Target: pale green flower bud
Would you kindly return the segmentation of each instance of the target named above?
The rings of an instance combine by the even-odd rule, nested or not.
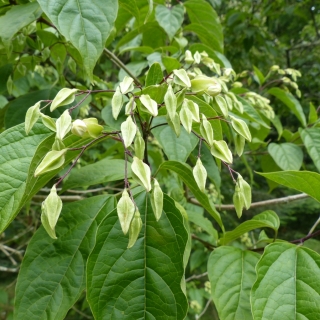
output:
[[[131,166],[132,176],[137,182],[145,188],[148,193],[151,189],[151,174],[150,167],[137,157],[133,157],[133,161]]]
[[[205,187],[207,176],[207,172],[200,159],[199,157],[193,170],[193,175],[197,184],[199,188],[202,192],[205,192]]]
[[[233,83],[232,86],[234,88],[239,88],[243,87],[243,84],[241,82],[237,82],[237,81]]]
[[[223,140],[218,141],[214,140],[210,151],[213,156],[227,163],[232,163],[233,159],[232,154],[228,147],[226,142]]]
[[[98,120],[95,118],[87,118],[82,120],[85,124],[87,128],[87,132],[84,133],[83,138],[91,137],[92,138],[98,138],[103,130],[103,126],[102,126],[98,124]]]
[[[67,149],[62,149],[64,150],[56,151],[54,150],[47,153],[46,155],[36,169],[34,175],[36,177],[48,172],[59,168],[64,164],[65,160],[65,154],[67,151]]]
[[[214,136],[212,127],[210,123],[207,119],[203,113],[202,116],[202,121],[200,127],[200,131],[202,136],[211,147],[212,145],[214,140]]]
[[[191,80],[191,88],[194,93],[198,93],[201,94],[205,93],[211,96],[215,96],[219,94],[221,92],[222,88],[220,83],[216,79],[212,77],[208,77],[204,75],[199,75],[197,76]]]
[[[179,114],[180,120],[183,126],[188,133],[191,133],[192,127],[192,114],[191,112],[188,108],[186,103],[184,103],[181,109]]]
[[[290,84],[291,82],[291,80],[287,77],[283,77],[281,80],[285,83]]]
[[[184,59],[186,63],[191,64],[194,62],[194,58],[192,57],[192,53],[188,50],[186,50],[185,55],[185,59]]]
[[[117,205],[117,212],[122,230],[125,235],[129,230],[132,218],[133,218],[135,211],[135,206],[130,197],[126,189],[125,188],[120,199]]]
[[[245,143],[245,138],[240,135],[236,135],[234,139],[235,146],[236,152],[240,158],[241,154],[242,155],[244,149]]]
[[[202,56],[197,50],[194,55],[194,60],[196,64],[199,64],[201,62]]]
[[[39,101],[33,106],[28,109],[26,114],[25,121],[25,131],[27,135],[28,135],[32,128],[39,118],[40,116],[40,107],[41,101]]]
[[[241,218],[243,209],[244,207],[244,202],[243,195],[238,185],[236,183],[235,192],[233,196],[233,201],[238,218]]]
[[[173,119],[171,120],[169,116],[167,114],[166,119],[168,123],[168,124],[175,133],[177,137],[179,137],[181,132],[180,118],[178,114],[179,113],[175,113],[175,115]]]
[[[125,107],[125,113],[126,115],[130,115],[136,108],[136,103],[134,99],[134,97],[131,97]]]
[[[274,72],[279,70],[280,67],[278,65],[274,65],[269,69]]]
[[[238,118],[231,116],[230,115],[231,120],[231,124],[234,130],[243,137],[250,142],[252,138],[251,135],[250,131],[246,123],[242,120]]]
[[[140,216],[140,212],[137,210],[136,209],[134,216],[130,225],[129,232],[129,242],[127,248],[129,248],[133,247],[137,240],[143,224]]]
[[[175,115],[177,107],[177,99],[174,93],[171,85],[169,85],[166,93],[164,97],[164,100],[167,111],[167,113],[171,119],[173,119]]]
[[[55,140],[52,146],[52,150],[55,151],[60,151],[64,149],[65,149],[65,145],[64,144],[61,140],[56,137],[55,136]]]
[[[248,209],[250,208],[252,200],[251,189],[250,185],[246,182],[240,174],[238,174],[238,177],[237,182],[243,195],[244,203],[245,208]]]
[[[125,76],[123,80],[119,85],[121,93],[124,94],[125,94],[133,90],[134,89],[133,80],[134,82],[133,78],[129,77],[130,76]]]
[[[229,116],[228,115],[228,107],[225,99],[221,95],[217,95],[219,96],[214,97],[215,103],[216,101],[218,108],[219,106],[220,111],[223,115],[225,117]]]
[[[185,102],[187,107],[190,111],[192,115],[192,119],[197,122],[200,122],[199,109],[199,105],[191,100],[185,99],[184,102]]]
[[[132,116],[129,116],[126,121],[121,124],[121,132],[125,147],[126,148],[128,148],[132,143],[137,131],[137,127],[135,123],[133,121],[131,117]]]
[[[55,132],[56,132],[56,124],[55,122],[51,117],[40,112],[41,119],[43,124],[49,129]]]
[[[69,110],[65,110],[61,116],[58,119],[56,123],[56,137],[62,141],[63,139],[66,135],[71,129],[72,124],[72,119],[69,113]]]
[[[57,239],[55,231],[55,227],[61,212],[62,208],[62,202],[59,196],[57,195],[56,186],[54,185],[51,190],[49,195],[48,196],[42,204],[41,208],[42,212],[41,217],[41,221],[44,228],[52,239]]]
[[[242,71],[239,76],[239,77],[243,78],[241,77],[247,77],[249,73],[249,71],[245,70],[246,71]]]
[[[140,100],[142,104],[153,117],[154,115],[154,117],[158,115],[158,106],[156,101],[152,99],[151,99],[149,95],[141,95],[140,98]]]
[[[180,69],[178,70],[173,70],[174,76],[174,83],[175,83],[183,87],[187,87],[187,88],[191,87],[191,83],[189,78],[185,70],[184,69]]]
[[[119,87],[117,87],[112,99],[111,103],[112,107],[112,114],[115,120],[117,120],[119,114],[122,108],[123,104],[123,96],[121,92]]]
[[[154,181],[154,186],[151,195],[151,204],[155,217],[157,221],[159,220],[162,214],[163,208],[163,193],[161,188],[157,180],[155,178]]]
[[[87,127],[84,121],[79,119],[76,119],[72,124],[71,132],[76,135],[82,137],[87,131]]]
[[[141,135],[139,130],[137,130],[137,132],[134,143],[135,156],[142,160],[143,160],[144,156],[145,148],[145,142]]]
[[[78,90],[79,89],[74,89],[64,88],[60,90],[54,99],[51,104],[50,109],[51,112],[55,110],[57,108],[61,106],[67,105],[71,103],[75,100],[75,94]]]

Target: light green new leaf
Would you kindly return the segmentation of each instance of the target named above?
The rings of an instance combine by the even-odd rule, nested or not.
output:
[[[301,129],[299,130],[301,138],[310,156],[318,170],[319,172],[320,170],[320,132],[319,128],[310,128],[306,129]]]
[[[285,171],[283,172],[257,173],[263,176],[268,179],[285,186],[305,193],[319,202],[320,202],[320,174],[314,172],[306,171]]]
[[[251,294],[252,311],[255,320],[262,320],[279,319],[283,320],[300,319],[318,320],[320,312],[320,256],[315,252],[306,248],[288,243],[274,243],[267,246],[262,257],[258,263],[256,268],[257,274],[257,280],[253,286]]]
[[[181,26],[184,16],[184,9],[182,5],[177,5],[170,7],[170,8],[163,5],[158,5],[155,10],[155,15],[156,19],[159,24],[165,31],[168,35],[170,40],[171,41]]]
[[[118,11],[118,1],[111,0],[99,1],[81,0],[83,1],[71,0],[67,1],[61,0],[37,0],[45,13],[66,39],[71,42],[74,47],[78,49],[81,55],[85,69],[90,78],[92,78],[92,73],[96,63],[104,48],[106,41],[112,30]]]
[[[102,220],[106,216],[115,208],[115,201],[113,197],[104,195],[91,198],[64,206],[62,213],[57,225],[56,229],[58,240],[54,240],[49,237],[43,227],[36,232],[28,246],[21,268],[19,275],[16,290],[15,311],[15,319],[26,319],[41,320],[48,319],[63,320],[70,309],[80,296],[85,287],[86,280],[85,279],[86,261],[88,256],[94,245],[97,227]]]
[[[306,126],[306,118],[304,113],[302,107],[297,99],[290,93],[283,90],[279,88],[272,88],[268,90],[268,93],[276,97],[284,103],[295,115],[299,120],[304,127]]]
[[[271,210],[267,210],[255,216],[251,219],[242,223],[233,230],[225,233],[223,237],[219,240],[221,245],[224,245],[235,240],[245,233],[255,229],[261,228],[265,228],[265,227],[273,229],[276,233],[280,225],[280,221],[278,216],[275,212]]]
[[[255,75],[259,81],[259,85],[261,86],[265,82],[265,78],[261,71],[255,66],[253,66],[254,71]]]
[[[271,156],[279,167],[283,170],[299,170],[301,167],[303,160],[303,153],[300,147],[292,143],[284,143],[278,144],[274,143],[270,143],[268,146],[268,151]]]
[[[215,305],[219,314],[219,319],[224,320],[249,320],[253,319],[251,314],[250,295],[251,288],[255,280],[256,276],[255,268],[260,256],[258,253],[247,251],[232,247],[225,246],[215,249],[210,255],[208,263],[208,274],[211,285],[211,294]]]
[[[163,162],[159,169],[159,170],[164,169],[170,170],[176,172],[179,176],[181,180],[185,183],[190,190],[194,196],[201,204],[210,214],[217,222],[224,232],[224,227],[222,223],[220,215],[212,205],[209,200],[207,195],[202,192],[199,188],[193,176],[192,169],[186,164],[181,162],[175,161],[167,161]]]
[[[171,320],[184,319],[187,313],[188,305],[186,297],[182,290],[181,283],[184,277],[184,256],[188,235],[183,223],[183,217],[171,198],[164,196],[164,204],[162,217],[157,222],[150,203],[149,196],[142,192],[135,196],[143,224],[142,229],[135,244],[128,250],[128,237],[123,235],[115,209],[99,226],[95,246],[89,257],[87,267],[87,297],[92,311],[95,318],[100,320],[117,319],[129,320],[146,318]]]
[[[37,2],[27,3],[28,4],[16,5],[12,6],[11,9],[6,12],[6,14],[0,17],[0,37],[5,45],[8,46],[11,40],[16,33],[21,29],[25,27],[40,17],[42,13],[42,10]]]

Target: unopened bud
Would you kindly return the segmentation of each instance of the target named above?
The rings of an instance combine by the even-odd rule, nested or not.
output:
[[[40,107],[41,101],[39,101],[33,106],[28,109],[26,114],[25,121],[25,131],[27,135],[28,135],[32,128],[39,118],[40,116]]]
[[[133,157],[133,161],[131,166],[132,176],[137,182],[145,188],[148,193],[151,189],[151,174],[150,167],[137,157]]]
[[[123,96],[121,92],[119,87],[117,87],[112,99],[111,103],[112,107],[112,114],[115,120],[117,120],[119,114],[122,108],[123,104]]]
[[[199,112],[199,108],[198,104],[194,102],[191,100],[185,99],[184,102],[186,102],[187,107],[190,111],[192,114],[192,119],[197,122],[200,122]]]
[[[121,124],[121,132],[124,143],[125,148],[128,148],[132,143],[137,131],[137,127],[135,123],[132,120],[131,116],[129,116],[126,121]]]
[[[74,89],[64,88],[60,90],[54,99],[51,104],[50,109],[51,112],[55,110],[57,108],[61,106],[67,105],[73,102],[75,98],[75,94],[78,90],[79,89]]]
[[[84,121],[77,119],[72,124],[71,132],[75,135],[82,137],[87,131],[87,127]]]
[[[238,174],[238,177],[237,182],[243,195],[244,202],[244,206],[248,209],[250,208],[252,200],[251,189],[250,185],[246,182],[240,174]]]
[[[224,140],[219,140],[221,141],[214,141],[210,150],[212,155],[217,158],[223,161],[228,163],[232,163],[233,159],[232,154]]]
[[[135,206],[130,197],[126,189],[125,188],[120,199],[117,205],[117,212],[122,230],[125,235],[129,230],[130,224],[135,212]]]
[[[151,204],[155,217],[157,221],[159,220],[162,214],[163,208],[163,193],[161,188],[157,180],[155,178],[154,181],[154,186],[151,195]]]
[[[49,129],[55,132],[56,132],[56,124],[55,122],[51,117],[40,112],[41,119],[43,124]]]
[[[188,50],[186,50],[185,55],[185,59],[184,59],[186,63],[191,64],[194,62],[194,58],[192,57],[192,53]]]
[[[187,87],[187,88],[191,87],[191,83],[189,78],[185,70],[183,69],[179,69],[181,70],[173,70],[174,75],[174,83],[175,83],[183,87]]]
[[[140,100],[142,104],[146,109],[148,113],[149,113],[154,117],[158,115],[158,106],[156,101],[152,99],[151,99],[149,95],[141,95],[140,98]]]
[[[199,188],[202,192],[205,192],[205,187],[207,176],[207,172],[200,159],[199,157],[193,170],[193,175],[197,184]]]
[[[36,177],[48,172],[59,168],[64,164],[65,160],[65,153],[67,152],[67,148],[62,150],[58,151],[53,150],[49,152],[48,152],[39,165],[36,169],[34,175]]]
[[[136,103],[134,99],[134,97],[131,97],[125,107],[125,113],[126,115],[130,115],[136,108]]]
[[[280,67],[278,65],[274,65],[269,69],[274,72],[279,70]]]
[[[190,110],[188,108],[186,104],[187,103],[184,103],[181,109],[179,114],[180,118],[180,120],[183,126],[188,133],[191,133],[192,125],[192,114]]]
[[[199,64],[201,61],[202,56],[197,50],[194,55],[194,59],[196,64]]]
[[[214,136],[212,127],[210,123],[207,119],[203,113],[202,116],[202,121],[200,127],[200,131],[202,136],[211,147],[212,145],[214,140]]]
[[[244,205],[244,202],[243,195],[238,185],[236,185],[235,190],[235,192],[233,196],[233,201],[238,218],[241,218]]]
[[[169,116],[167,114],[166,119],[168,123],[168,124],[175,133],[177,137],[179,137],[181,132],[180,118],[178,114],[176,112],[175,115],[173,119],[171,120]]]
[[[245,138],[240,135],[236,135],[234,139],[235,146],[236,152],[239,157],[242,155],[244,149],[245,143]]]
[[[61,116],[58,119],[56,123],[56,137],[62,141],[63,139],[66,135],[71,129],[72,124],[72,119],[69,113],[69,110],[65,110]]]
[[[83,121],[85,124],[87,128],[87,132],[83,135],[84,138],[91,137],[91,138],[95,138],[99,137],[104,127],[98,124],[98,120],[95,118],[85,118],[87,119],[83,119]]]
[[[191,88],[194,93],[198,93],[200,94],[205,93],[211,96],[215,96],[219,94],[220,93],[222,89],[221,85],[216,79],[212,77],[208,77],[204,75],[199,75],[192,79],[191,82]]]
[[[234,130],[243,137],[250,142],[252,138],[251,135],[250,131],[246,123],[242,120],[238,118],[231,116],[230,115],[231,120],[231,124]]]
[[[125,94],[133,90],[134,89],[133,80],[134,82],[133,78],[129,77],[130,76],[125,76],[123,80],[119,85],[121,93],[124,94]]]
[[[164,100],[167,111],[167,113],[171,119],[173,119],[175,115],[177,107],[177,99],[175,95],[171,86],[170,84],[164,97]]]
[[[135,156],[142,160],[143,160],[144,156],[145,148],[145,142],[141,135],[139,130],[137,130],[137,132],[134,143]]]
[[[220,95],[219,95],[214,98],[220,110],[224,117],[227,117],[228,115],[228,108],[225,98]]]
[[[129,232],[129,242],[127,248],[129,248],[133,247],[137,240],[140,232],[142,228],[142,220],[140,216],[140,212],[137,210],[136,209],[134,216],[130,225]]]

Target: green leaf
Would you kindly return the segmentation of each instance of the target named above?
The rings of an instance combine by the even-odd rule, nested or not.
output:
[[[306,129],[300,129],[299,132],[305,146],[318,171],[320,171],[320,135],[319,128],[310,128]]]
[[[237,248],[224,246],[216,249],[210,255],[208,263],[208,274],[211,285],[211,294],[215,305],[219,314],[219,319],[224,320],[238,320],[242,319],[248,320],[252,319],[250,300],[250,291],[256,277],[255,267],[259,259],[260,255],[257,253],[242,250]]]
[[[283,102],[295,115],[299,120],[304,127],[306,126],[306,118],[303,111],[302,107],[299,102],[291,93],[283,91],[282,89],[278,88],[272,88],[268,90],[268,93],[274,96]]]
[[[181,288],[181,282],[184,277],[184,254],[188,238],[188,234],[183,223],[183,217],[171,198],[164,196],[164,204],[162,218],[157,222],[150,203],[149,196],[144,191],[135,197],[143,223],[143,227],[136,242],[132,248],[127,249],[128,238],[122,234],[120,224],[115,210],[101,223],[97,232],[96,244],[88,259],[87,270],[87,297],[95,318],[103,320],[116,319],[130,320],[143,318],[173,320],[185,318],[188,307],[187,300]]]
[[[37,122],[27,136],[25,132],[24,123],[4,131],[0,136],[0,211],[0,233],[4,230],[15,216],[20,209],[20,203],[24,195],[29,168],[30,164],[39,144],[45,139],[52,134],[47,128]]]
[[[118,1],[109,0],[93,2],[89,0],[85,0],[80,2],[76,0],[70,0],[67,4],[62,0],[37,0],[45,13],[66,39],[71,42],[74,47],[78,49],[84,62],[85,69],[91,80],[93,76],[92,73],[96,63],[104,48],[106,41],[112,30],[118,11]]]
[[[198,212],[194,212],[187,210],[188,218],[189,221],[197,225],[198,226],[210,235],[212,236],[214,241],[216,242],[218,238],[218,233],[216,229],[213,226],[211,221],[199,213]]]
[[[274,243],[267,246],[262,257],[258,263],[256,268],[257,274],[257,279],[252,289],[251,296],[252,309],[253,315],[255,320],[284,319],[303,319],[316,320],[319,318],[320,306],[320,256],[315,252],[306,248],[288,243]]]
[[[306,171],[283,171],[285,172],[258,173],[266,178],[290,188],[303,192],[307,194],[311,197],[320,202],[320,174],[314,172]]]
[[[15,319],[31,319],[36,320],[51,319],[60,320],[64,319],[68,311],[78,299],[85,288],[85,279],[86,261],[90,252],[94,246],[97,227],[104,217],[108,215],[115,207],[115,201],[113,197],[104,195],[91,198],[64,206],[62,213],[56,228],[58,239],[54,240],[49,237],[43,227],[36,232],[28,246],[21,268],[19,275],[16,290],[15,311]]]
[[[224,232],[224,227],[222,223],[220,215],[212,205],[209,200],[207,195],[202,192],[201,191],[195,182],[191,168],[186,164],[181,162],[175,161],[167,161],[163,162],[159,169],[160,170],[164,169],[173,171],[177,173],[182,181],[186,184],[194,196],[201,204],[210,214],[217,222]]]
[[[189,0],[184,2],[191,24],[185,27],[183,31],[192,31],[196,33],[204,44],[217,51],[223,53],[223,34],[221,25],[217,14],[209,3],[203,0]]]
[[[155,62],[150,68],[147,75],[145,85],[147,87],[152,85],[156,85],[160,83],[163,79],[163,73],[161,67],[159,63]]]
[[[27,3],[28,4],[16,5],[12,6],[6,13],[6,14],[0,17],[0,37],[5,45],[5,47],[9,45],[11,40],[16,33],[21,29],[28,25],[40,17],[42,13],[41,9],[37,2]]]
[[[261,71],[257,68],[258,67],[253,66],[254,72],[259,81],[259,83],[260,87],[265,81],[265,78]]]
[[[137,4],[136,0],[119,0],[119,7],[122,8],[127,11],[134,17],[135,17],[138,24],[139,26],[140,24],[140,13],[139,8],[137,5]]]
[[[308,124],[312,124],[316,122],[318,120],[318,116],[317,111],[314,105],[310,102],[309,105],[309,109]]]
[[[181,68],[181,64],[176,58],[164,56],[163,58],[162,56],[162,61],[168,74],[172,72],[173,70]]]
[[[301,167],[303,160],[303,153],[300,147],[292,143],[284,143],[278,144],[274,143],[270,143],[268,146],[268,151],[278,166],[283,170],[299,170]]]
[[[176,5],[169,8],[169,7],[162,5],[158,5],[155,10],[155,15],[156,19],[159,24],[165,31],[169,37],[169,38],[171,42],[173,38],[181,26],[184,16],[184,9],[182,5]]]
[[[80,168],[73,168],[71,172],[63,186],[63,190],[81,187],[87,187],[92,185],[115,181],[122,180],[124,179],[124,175],[125,161],[118,159],[104,159]],[[130,168],[129,169],[129,177],[131,177]]]
[[[275,212],[271,210],[267,210],[255,216],[251,219],[242,223],[233,230],[226,232],[222,238],[220,238],[220,245],[224,245],[237,239],[243,234],[255,229],[265,228],[265,227],[273,229],[276,233],[280,225],[280,221],[278,216]]]
[[[198,140],[194,135],[188,134],[184,128],[181,128],[181,132],[178,138],[175,133],[171,128],[171,127],[167,125],[163,125],[156,128],[152,130],[152,132],[163,148],[164,153],[166,154],[169,160],[175,160],[185,162],[192,151],[196,147]],[[163,116],[153,120],[153,125],[162,124],[160,123],[165,123]]]

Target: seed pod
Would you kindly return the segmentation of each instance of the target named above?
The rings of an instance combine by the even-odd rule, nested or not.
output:
[[[125,113],[126,115],[130,115],[136,108],[136,103],[133,97],[131,97],[125,107]]]
[[[200,159],[199,157],[193,170],[193,175],[197,184],[199,188],[202,192],[205,192],[205,187],[207,176],[207,172]]]
[[[87,133],[86,131],[83,135],[83,138],[92,137],[90,138],[95,138],[99,137],[104,127],[98,124],[98,120],[95,118],[86,118],[88,119],[83,119],[83,121],[85,124],[87,128]]]
[[[151,189],[151,174],[150,167],[137,157],[133,157],[133,161],[131,166],[132,176],[137,182],[145,188],[148,193]]]
[[[56,137],[62,141],[66,134],[71,130],[72,124],[72,119],[69,113],[69,110],[65,110],[61,116],[58,119],[56,123]]]
[[[192,119],[197,122],[200,122],[199,112],[199,108],[198,104],[192,101],[193,100],[184,99],[187,105],[187,107],[190,111],[192,114]]]
[[[240,158],[241,154],[242,155],[244,148],[245,144],[245,140],[242,136],[238,135],[236,135],[234,139],[235,146],[236,152]]]
[[[183,104],[182,108],[181,109],[179,114],[180,118],[180,120],[183,126],[188,133],[191,133],[192,125],[192,114],[191,112],[186,105],[187,104]]]
[[[167,114],[166,119],[168,123],[168,124],[175,133],[177,137],[179,137],[181,132],[181,128],[179,115],[176,113],[173,119],[171,120],[169,116]]]
[[[236,183],[235,192],[233,196],[233,201],[236,211],[238,217],[239,219],[242,215],[242,213],[244,205],[244,200],[243,195],[238,185]]]
[[[164,97],[164,100],[167,111],[168,116],[169,114],[170,119],[173,119],[175,116],[176,111],[177,107],[177,99],[175,95],[171,86],[170,84]]]
[[[174,76],[175,74],[173,82],[181,86],[189,88],[191,87],[191,83],[189,78],[185,70],[183,69],[179,69],[181,70],[173,70]]]
[[[142,228],[142,220],[140,216],[140,212],[137,210],[136,209],[134,216],[130,225],[129,232],[129,242],[127,248],[131,248],[136,242],[140,232]]]
[[[117,212],[122,230],[125,235],[129,230],[130,224],[134,214],[135,210],[135,206],[130,197],[126,189],[125,188],[120,199],[117,205]]]
[[[218,95],[221,91],[222,89],[221,85],[217,79],[212,77],[208,77],[204,75],[199,75],[192,79],[191,82],[191,88],[194,93],[198,93],[201,94],[205,93],[209,95],[214,96]]]
[[[125,76],[123,80],[119,85],[121,93],[124,94],[125,94],[133,90],[134,89],[133,80],[134,82],[133,78],[129,77],[130,76]]]
[[[238,178],[237,181],[243,195],[244,203],[246,209],[249,209],[251,205],[252,197],[251,193],[251,189],[250,185],[246,182],[240,174],[238,174]]]
[[[123,96],[121,92],[119,87],[117,87],[112,99],[111,106],[112,104],[112,114],[115,120],[117,120],[119,114],[122,108],[123,104]]]
[[[56,124],[55,122],[51,117],[40,112],[41,120],[42,118],[42,123],[49,129],[55,132],[56,132]]]
[[[224,117],[227,117],[228,115],[228,107],[226,101],[221,95],[216,95],[218,96],[214,96],[216,97],[214,98],[220,110]]]
[[[210,146],[212,146],[214,139],[213,131],[212,127],[210,123],[207,119],[203,113],[202,115],[202,121],[200,127],[200,131],[202,136],[207,142]]]
[[[41,217],[41,221],[43,226],[49,235],[52,239],[57,239],[55,231],[55,227],[61,212],[62,208],[62,202],[59,196],[57,195],[56,186],[54,185],[51,190],[49,195],[48,196],[42,204],[41,208],[42,212]]]
[[[148,111],[154,117],[158,115],[158,107],[157,102],[152,99],[151,99],[149,95],[141,95],[140,98],[140,100],[143,105]]]
[[[251,134],[249,129],[247,125],[243,120],[230,116],[231,120],[231,124],[235,131],[242,136],[247,140],[250,142],[252,138],[251,139]]]
[[[185,55],[184,61],[189,64],[192,64],[194,62],[194,58],[192,57],[192,53],[188,50],[186,50]]]
[[[75,94],[78,90],[79,89],[74,89],[64,88],[60,90],[54,99],[51,104],[50,109],[51,112],[55,110],[57,108],[61,106],[67,105],[73,102],[75,98]]]
[[[225,141],[223,140],[218,141],[214,140],[211,149],[211,154],[217,158],[218,158],[223,161],[228,163],[232,163],[233,159],[232,154],[227,145]]]
[[[121,132],[125,147],[126,148],[127,148],[131,145],[133,140],[135,136],[137,131],[137,127],[133,121],[132,120],[131,116],[129,116],[126,121],[121,124]]]
[[[143,160],[144,156],[145,146],[145,142],[141,135],[139,130],[137,130],[137,132],[134,143],[135,156],[139,158],[141,160]]]
[[[53,150],[53,151],[48,152],[39,165],[36,169],[34,175],[36,177],[41,175],[47,172],[57,169],[63,165],[65,161],[65,153],[67,152],[67,148],[62,150],[58,151]]]
[[[27,135],[28,135],[32,128],[39,118],[40,116],[40,107],[41,101],[39,101],[33,106],[28,109],[26,114],[25,121],[25,131]]]
[[[157,180],[155,178],[154,180],[154,184],[150,200],[151,200],[151,204],[155,217],[157,221],[159,220],[162,214],[163,208],[163,193],[161,188]]]
[[[84,121],[79,119],[76,119],[72,124],[71,132],[75,135],[82,137],[87,131],[87,127]]]

